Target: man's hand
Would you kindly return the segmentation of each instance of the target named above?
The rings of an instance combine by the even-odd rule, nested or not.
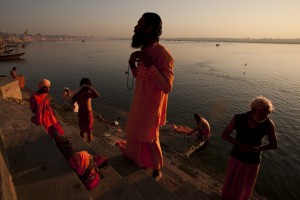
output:
[[[136,67],[135,62],[139,61],[141,58],[141,53],[140,51],[136,51],[131,54],[128,62],[130,67],[132,68]]]

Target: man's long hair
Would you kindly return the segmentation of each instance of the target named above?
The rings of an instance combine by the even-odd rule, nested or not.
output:
[[[143,15],[145,22],[146,25],[151,25],[153,28],[152,32],[148,35],[149,39],[153,39],[154,40],[159,41],[159,38],[162,33],[162,23],[161,19],[159,15],[155,13],[147,12],[148,13],[144,13]]]

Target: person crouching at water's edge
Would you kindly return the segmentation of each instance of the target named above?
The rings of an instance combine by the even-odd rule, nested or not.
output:
[[[196,122],[196,128],[191,131],[191,132],[187,134],[186,138],[189,139],[191,139],[195,141],[204,141],[209,139],[211,133],[210,128],[210,126],[208,122],[205,118],[200,116],[199,114],[195,113],[194,116],[194,118]]]

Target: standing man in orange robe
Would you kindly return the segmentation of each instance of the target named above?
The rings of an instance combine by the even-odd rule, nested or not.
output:
[[[34,113],[34,117],[32,118],[32,122],[38,126],[42,125],[50,136],[52,138],[54,138],[54,134],[56,130],[60,135],[64,135],[64,132],[59,122],[56,117],[52,108],[50,104],[49,93],[50,85],[50,81],[46,79],[42,79],[38,84],[39,90],[34,93],[30,98],[30,108],[33,113]]]
[[[163,164],[163,159],[162,152],[159,140],[159,127],[166,124],[166,115],[168,98],[168,94],[172,89],[173,81],[174,77],[173,72],[173,66],[174,60],[166,48],[159,43],[159,37],[162,32],[162,22],[160,16],[155,13],[144,13],[138,22],[134,29],[135,34],[133,35],[131,47],[136,48],[141,48],[141,50],[132,53],[129,59],[129,65],[136,80],[135,90],[126,126],[127,137],[126,138],[126,149],[125,154],[140,167],[148,167],[153,169],[153,176],[157,181],[162,177],[161,170]]]

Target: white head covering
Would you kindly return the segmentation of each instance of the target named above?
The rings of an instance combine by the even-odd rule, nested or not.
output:
[[[46,86],[49,87],[50,87],[50,81],[46,79],[42,79],[38,84],[38,88],[41,89],[41,88]]]
[[[70,93],[70,89],[68,87],[64,87],[64,91],[69,91]]]

